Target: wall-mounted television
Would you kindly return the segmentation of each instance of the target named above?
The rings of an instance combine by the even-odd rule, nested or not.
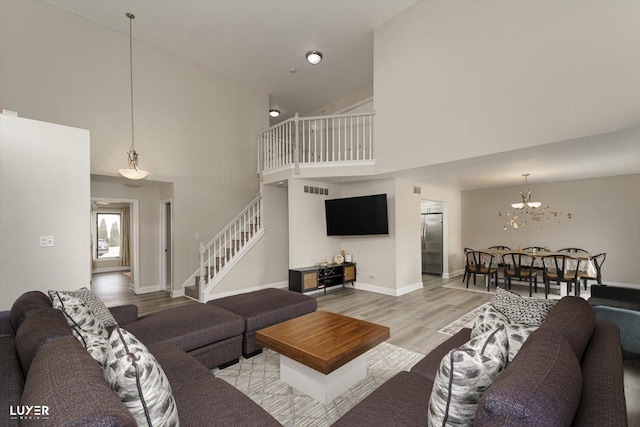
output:
[[[327,236],[388,235],[388,228],[387,198],[386,194],[325,200],[325,207],[327,231]]]

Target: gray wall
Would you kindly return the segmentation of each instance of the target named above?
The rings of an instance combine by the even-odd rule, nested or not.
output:
[[[585,249],[594,254],[606,252],[607,258],[603,268],[603,282],[610,283],[639,284],[640,272],[640,189],[640,174],[530,185],[533,199],[562,214],[557,217],[547,216],[539,222],[529,221],[523,229],[503,228],[506,221],[498,216],[498,212],[513,212],[509,205],[519,201],[520,186],[462,192],[462,247],[483,248],[494,245],[507,245],[513,249],[529,246],[548,246],[551,250],[566,247],[577,247]],[[573,214],[571,219],[566,218],[567,213]]]

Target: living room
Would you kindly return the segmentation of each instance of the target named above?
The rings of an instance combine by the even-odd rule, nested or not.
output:
[[[459,277],[464,270],[464,247],[511,246],[583,247],[594,253],[607,252],[606,282],[624,286],[640,286],[640,226],[636,219],[640,204],[640,102],[638,1],[513,3],[495,2],[396,2],[371,30],[369,82],[343,90],[339,97],[322,98],[306,110],[286,109],[286,102],[267,89],[216,69],[216,63],[233,62],[221,56],[204,65],[197,57],[182,56],[177,46],[191,39],[185,35],[167,32],[162,40],[147,39],[152,26],[160,25],[151,2],[119,2],[98,12],[79,2],[36,1],[0,2],[0,106],[25,118],[88,130],[90,145],[78,151],[28,153],[58,171],[61,181],[39,185],[49,175],[33,170],[31,178],[9,184],[31,196],[10,216],[3,211],[1,310],[8,310],[19,296],[29,290],[76,289],[89,284],[91,269],[86,233],[77,224],[85,224],[91,198],[149,199],[140,215],[137,291],[148,292],[165,289],[161,281],[158,201],[171,199],[173,223],[171,295],[179,298],[199,267],[198,245],[216,235],[260,192],[264,201],[265,235],[205,298],[212,299],[266,287],[287,287],[287,269],[309,266],[347,250],[358,265],[356,289],[397,297],[423,288],[419,244],[420,200],[436,200],[446,204],[443,278]],[[375,114],[375,174],[358,177],[261,179],[256,172],[256,135],[298,112],[302,115],[331,114],[372,97]],[[389,235],[380,237],[329,238],[324,229],[324,199],[386,193],[389,200]],[[523,173],[528,173],[533,197],[572,217],[520,229],[507,228],[498,214],[519,198]],[[331,64],[332,51],[310,44],[323,42],[321,35],[301,41],[300,65],[273,61],[260,48],[252,51],[261,63],[282,69],[288,79],[308,74],[317,79],[317,86],[332,86],[319,66]],[[145,183],[135,185],[117,177],[131,140],[128,25],[124,12],[134,12],[135,135],[142,168],[151,172]],[[59,225],[39,216],[32,224],[19,224],[19,216],[42,208],[43,203],[55,218],[71,218],[74,224]],[[324,49],[324,65],[302,64],[306,50]],[[47,251],[33,245],[41,235],[56,235],[56,249]],[[328,188],[328,196],[304,194],[304,185]],[[270,119],[266,112],[277,107],[285,112],[280,119]],[[69,164],[78,165],[77,176],[66,176]],[[277,5],[258,2],[255,13]],[[81,207],[70,216],[69,206]],[[18,256],[6,257],[10,247]]]

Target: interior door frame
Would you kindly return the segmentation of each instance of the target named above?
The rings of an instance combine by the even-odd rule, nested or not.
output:
[[[167,199],[164,199],[159,201],[160,217],[160,227],[159,231],[160,235],[159,256],[159,266],[160,290],[172,291],[174,266],[174,249],[173,218],[174,214],[172,197]],[[170,277],[167,277],[167,269],[165,251],[165,247],[169,247],[169,257]],[[170,235],[167,242],[167,226],[169,227]],[[169,207],[169,220],[167,220],[167,204]]]
[[[97,202],[120,203],[126,203],[130,204],[131,210],[131,231],[130,235],[132,239],[131,245],[132,249],[131,266],[132,273],[131,278],[132,284],[131,288],[135,294],[139,293],[140,284],[139,273],[139,201],[136,199],[126,199],[102,197],[91,197],[91,201]]]

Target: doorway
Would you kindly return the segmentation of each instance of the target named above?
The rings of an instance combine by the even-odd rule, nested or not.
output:
[[[440,202],[424,200],[421,203],[421,249],[422,271],[423,274],[443,275],[444,268],[444,205]]]
[[[172,245],[173,241],[172,228],[172,220],[173,216],[171,199],[168,199],[160,201],[160,263],[159,261],[160,269],[160,288],[171,292],[173,283],[172,276],[172,252],[173,254]]]

